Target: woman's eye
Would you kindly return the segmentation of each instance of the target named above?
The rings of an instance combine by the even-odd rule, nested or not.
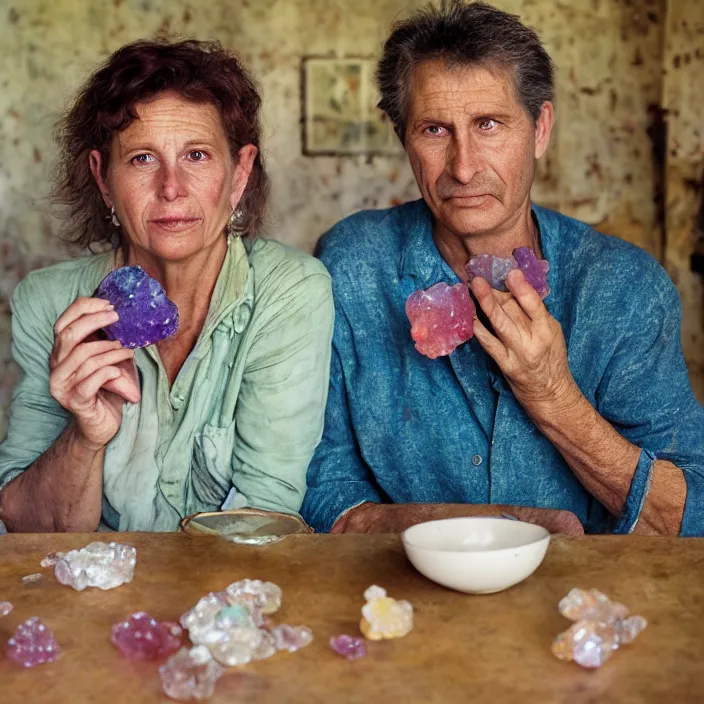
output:
[[[491,119],[485,119],[480,122],[479,126],[481,130],[487,131],[493,129],[498,124],[495,120]]]
[[[149,154],[139,154],[132,159],[132,163],[143,164],[151,163],[155,159]]]
[[[199,150],[195,150],[189,153],[190,160],[199,161],[205,160],[206,156],[205,152]]]

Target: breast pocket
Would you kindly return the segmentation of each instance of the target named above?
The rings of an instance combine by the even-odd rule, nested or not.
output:
[[[225,499],[231,487],[232,475],[232,463],[236,422],[234,421],[224,428],[205,424],[194,439],[191,469],[191,478],[187,501],[187,513],[218,510]]]

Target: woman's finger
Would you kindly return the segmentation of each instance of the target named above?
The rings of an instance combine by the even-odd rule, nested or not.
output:
[[[113,310],[114,306],[104,299],[97,298],[79,297],[67,308],[57,320],[54,325],[54,331],[57,336],[70,324],[82,316],[107,310]]]
[[[83,406],[94,405],[97,393],[106,382],[113,380],[119,377],[121,373],[120,369],[115,366],[102,367],[78,385],[74,387],[74,398]]]
[[[64,327],[55,340],[53,356],[55,364],[61,364],[77,345],[81,343],[90,335],[107,326],[117,322],[120,316],[113,310],[105,310],[100,312],[83,315]]]
[[[68,356],[60,363],[52,357],[50,360],[50,367],[57,382],[62,382],[69,378],[75,371],[91,357],[113,350],[119,349],[123,349],[121,344],[117,341],[105,340],[99,340],[84,343],[76,346]]]
[[[134,350],[120,347],[91,357],[82,364],[67,381],[70,386],[76,386],[101,368],[107,366],[118,366],[120,363],[133,358],[134,354]]]

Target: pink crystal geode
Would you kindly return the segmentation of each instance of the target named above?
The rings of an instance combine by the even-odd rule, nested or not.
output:
[[[18,626],[13,636],[9,639],[7,649],[7,657],[22,666],[27,668],[54,661],[59,653],[59,648],[51,631],[37,617],[33,617]]]
[[[126,348],[139,348],[147,346],[174,335],[178,331],[179,321],[178,307],[169,299],[160,283],[151,277],[139,266],[126,266],[110,272],[101,283],[94,297],[105,299],[113,305],[119,317],[118,321],[103,330],[109,340],[117,340]]]
[[[367,652],[366,644],[364,639],[344,634],[331,637],[329,643],[330,647],[334,652],[351,661],[366,656]]]
[[[111,638],[112,643],[128,658],[144,660],[155,659],[173,653],[181,647],[182,628],[178,624],[171,622],[158,622],[148,614],[144,612],[137,612],[130,615],[128,619],[113,626]]]
[[[441,282],[425,290],[416,291],[408,297],[405,305],[406,313],[411,323],[411,336],[415,343],[417,351],[432,359],[451,354],[458,346],[471,338],[473,334],[473,326],[476,309],[466,286],[460,283],[453,286]]]
[[[470,283],[475,277],[480,277],[486,280],[493,289],[507,292],[506,279],[509,272],[514,269],[520,269],[529,283],[543,300],[551,292],[547,282],[547,274],[549,267],[547,260],[538,260],[531,247],[521,247],[514,250],[512,257],[501,257],[485,254],[472,257],[466,265]]]
[[[552,652],[559,659],[569,661],[573,660],[584,668],[595,668],[601,666],[621,645],[631,643],[647,625],[647,621],[642,617],[637,615],[629,616],[627,608],[622,604],[610,601],[606,595],[594,589],[587,591],[575,588],[560,602],[558,607],[561,614],[575,622],[569,629],[556,637],[552,646]]]

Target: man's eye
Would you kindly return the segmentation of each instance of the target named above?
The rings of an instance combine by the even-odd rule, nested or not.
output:
[[[442,127],[438,125],[431,125],[426,128],[426,133],[433,135],[440,135],[444,133],[445,129]]]
[[[132,159],[132,163],[143,164],[151,163],[155,159],[149,154],[139,154]]]
[[[189,153],[189,158],[194,161],[200,161],[205,160],[206,156],[205,152],[199,150],[195,150]]]
[[[484,119],[479,124],[479,128],[484,131],[488,131],[496,127],[498,123],[492,119]]]

